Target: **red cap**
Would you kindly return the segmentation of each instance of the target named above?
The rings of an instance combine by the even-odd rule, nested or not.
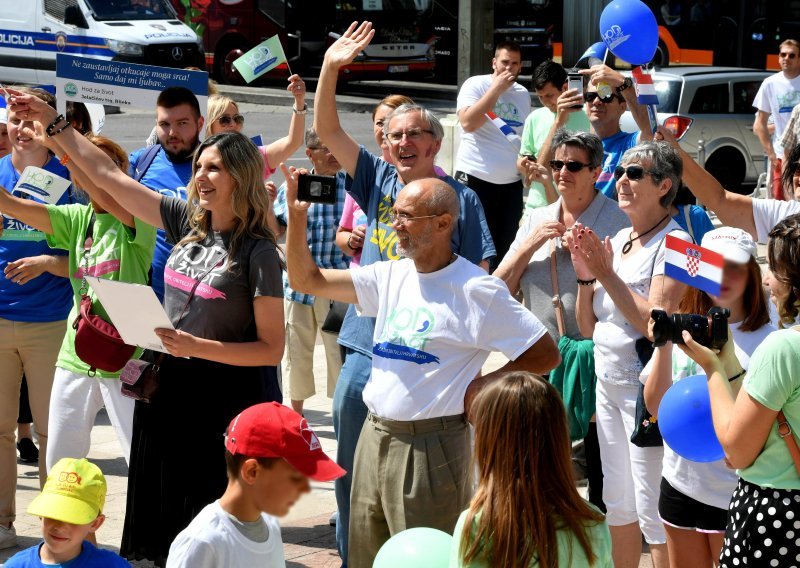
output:
[[[345,475],[346,471],[328,457],[322,449],[318,438],[304,418],[289,408],[276,402],[253,405],[234,418],[229,425],[225,441],[225,448],[233,455],[239,454],[255,458],[281,458],[307,477],[317,481],[331,481]]]

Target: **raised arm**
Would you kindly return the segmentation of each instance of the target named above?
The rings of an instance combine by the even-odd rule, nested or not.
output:
[[[49,214],[44,204],[25,199],[18,198],[12,195],[3,188],[0,188],[0,211],[7,216],[18,220],[34,228],[47,234],[52,234],[53,230]]]
[[[286,161],[303,144],[305,128],[305,119],[307,107],[305,100],[306,92],[305,83],[299,75],[295,74],[290,77],[287,89],[294,97],[292,112],[288,135],[265,146],[267,159],[271,167]]]
[[[621,93],[627,104],[627,108],[631,113],[640,131],[638,139],[641,142],[653,139],[650,123],[646,107],[638,103],[635,89],[632,85],[631,87],[624,89]],[[599,83],[605,83],[615,90],[623,85],[625,78],[621,73],[603,64],[598,64],[587,70],[582,70],[581,73],[590,75],[590,82],[595,86]]]
[[[45,136],[42,142],[49,148],[55,151],[56,147],[54,137],[58,136],[58,146],[86,175],[95,186],[105,188],[109,195],[136,218],[156,227],[163,228],[160,211],[161,195],[140,184],[121,171],[105,153],[68,125],[65,120],[61,120],[58,124],[54,125],[53,136]],[[11,109],[18,113],[26,113],[28,118],[39,123],[41,128],[51,124],[56,117],[56,112],[40,99],[9,89],[11,95]]]
[[[303,169],[287,168],[284,163],[280,166],[286,180],[286,197],[288,216],[286,239],[286,256],[289,284],[293,290],[303,293],[309,293],[331,299],[354,304],[358,302],[353,281],[349,270],[337,269],[320,269],[313,260],[307,243],[307,213],[310,203],[297,200],[297,177],[308,172]]]
[[[320,139],[328,148],[349,175],[354,177],[359,153],[359,144],[343,130],[339,121],[335,97],[336,85],[340,68],[349,63],[369,44],[374,34],[371,22],[353,22],[345,33],[332,44],[325,54],[314,101],[314,127]]]
[[[740,228],[754,236],[757,234],[753,212],[753,202],[751,197],[727,191],[716,179],[696,162],[692,158],[680,145],[670,131],[663,126],[659,126],[656,135],[656,139],[661,139],[671,144],[678,152],[683,162],[683,181],[688,187],[694,196],[709,209],[715,212],[721,221],[726,225]]]
[[[465,132],[473,132],[482,126],[487,120],[486,113],[493,110],[500,96],[514,84],[516,79],[515,75],[508,71],[503,71],[492,76],[492,81],[489,88],[474,104],[458,109],[457,114],[461,125]]]

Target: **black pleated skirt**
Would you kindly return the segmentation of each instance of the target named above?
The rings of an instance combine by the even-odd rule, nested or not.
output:
[[[130,560],[148,559],[164,567],[171,542],[206,505],[221,497],[227,484],[224,450],[224,434],[229,423],[239,412],[256,403],[274,400],[277,389],[276,367],[238,367],[197,359],[178,359],[170,357],[161,365],[161,382],[157,397],[150,404],[137,401],[134,416],[126,511],[120,554]]]

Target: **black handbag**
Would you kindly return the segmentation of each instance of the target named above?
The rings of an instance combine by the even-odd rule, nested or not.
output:
[[[635,427],[630,439],[631,443],[639,447],[654,447],[663,446],[663,441],[657,421],[647,409],[644,398],[644,386],[640,381],[638,390],[635,413]],[[637,355],[643,367],[648,363],[652,356],[654,351],[653,343],[643,336],[637,340],[635,344]]]
[[[330,309],[321,327],[321,331],[333,334],[338,334],[340,331],[346,314],[349,307],[348,303],[332,300],[330,300]]]

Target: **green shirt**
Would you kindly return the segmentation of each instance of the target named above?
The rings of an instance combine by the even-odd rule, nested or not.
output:
[[[88,274],[106,279],[141,284],[147,284],[155,243],[156,229],[139,220],[135,220],[135,230],[125,226],[109,213],[96,214],[93,232],[94,241],[88,255]],[[69,254],[69,273],[75,302],[68,318],[67,332],[61,347],[56,365],[74,373],[87,374],[90,367],[76,356],[74,348],[75,331],[72,324],[77,316],[83,272],[82,265],[84,237],[92,214],[91,206],[75,204],[62,206],[47,206],[53,230],[52,234],[47,235],[47,241],[50,247],[67,250]],[[93,298],[93,312],[106,320],[111,321],[89,286],[88,293]],[[96,376],[103,378],[117,378],[119,374],[97,370]]]
[[[556,114],[545,107],[541,107],[530,113],[525,122],[522,137],[520,155],[539,155],[540,149],[548,134],[555,120]],[[545,194],[544,186],[537,182],[532,182],[526,202],[526,211],[531,209],[548,205]],[[583,110],[569,113],[565,128],[572,131],[590,132],[590,125],[587,115]]]
[[[773,331],[752,354],[743,387],[752,398],[773,411],[782,410],[791,426],[796,440],[800,441],[800,333],[797,328]],[[764,447],[750,466],[738,471],[740,477],[759,486],[779,489],[800,490],[800,477],[797,472],[785,441],[777,433],[777,422],[773,422]]]
[[[558,544],[558,566],[562,567],[579,568],[589,567],[590,565],[579,542],[570,530],[560,530],[556,533]],[[591,568],[613,568],[610,532],[607,525],[605,521],[587,527],[590,544],[596,556],[596,560]],[[463,511],[459,518],[453,536],[449,566],[451,568],[489,568],[489,564],[484,560],[471,561],[468,565],[463,564],[461,554],[461,540],[467,511]],[[538,560],[534,560],[529,567],[534,568],[539,566]]]

